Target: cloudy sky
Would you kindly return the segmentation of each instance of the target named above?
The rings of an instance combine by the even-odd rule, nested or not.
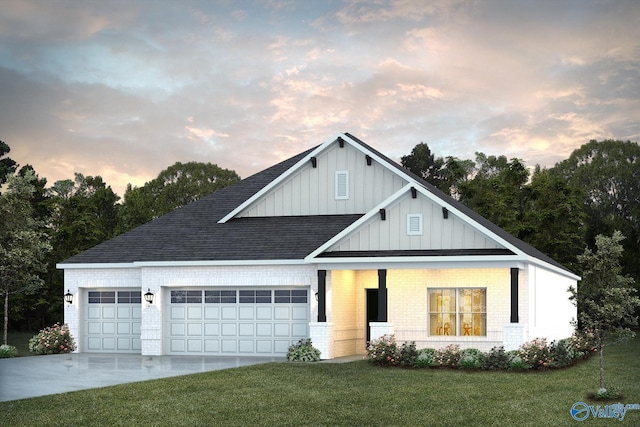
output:
[[[50,183],[75,176],[74,172],[101,176],[122,197],[127,183],[140,186],[177,161],[212,162],[246,177],[346,130],[396,160],[423,141],[438,155],[474,159],[476,151],[521,158],[529,165],[551,166],[591,139],[640,140],[640,3],[636,0],[466,1],[444,0],[242,1],[184,0],[178,1],[2,0],[0,15],[0,138],[12,148],[9,156],[22,165],[29,164]]]

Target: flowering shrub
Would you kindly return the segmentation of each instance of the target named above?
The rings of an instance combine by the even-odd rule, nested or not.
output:
[[[484,366],[486,356],[483,352],[477,349],[469,348],[471,349],[463,349],[460,354],[459,367],[462,369],[478,369]]]
[[[503,346],[499,346],[497,347],[493,347],[485,356],[485,361],[484,365],[485,369],[493,370],[496,369],[507,369],[509,366],[509,357],[505,351]]]
[[[518,353],[522,360],[533,369],[542,369],[547,367],[551,361],[550,350],[545,338],[535,338],[535,339],[520,346]]]
[[[365,357],[367,360],[374,364],[382,366],[394,366],[399,364],[400,353],[394,335],[385,335],[376,340],[372,340],[367,348],[367,353]]]
[[[29,340],[29,351],[36,354],[51,354],[68,353],[73,351],[77,348],[74,340],[70,333],[67,324],[62,325],[56,324],[54,326],[45,328]]]
[[[513,350],[506,353],[508,358],[508,369],[517,370],[526,370],[531,368],[531,365],[524,361],[517,350]]]
[[[311,339],[307,338],[308,339],[300,339],[297,344],[293,345],[288,348],[287,356],[287,360],[295,362],[315,362],[320,360],[320,356],[321,352],[316,348],[312,344]]]
[[[597,351],[595,338],[595,334],[589,330],[582,330],[580,331],[576,331],[570,339],[570,347],[575,353],[575,358],[582,358],[587,357],[593,352]]]
[[[0,345],[0,358],[9,358],[16,357],[17,355],[17,351],[16,347],[8,345],[2,344],[4,345]]]
[[[459,345],[455,344],[451,344],[441,349],[437,350],[434,356],[434,360],[436,361],[439,366],[444,367],[454,368],[458,367],[461,354],[460,355],[460,350]]]

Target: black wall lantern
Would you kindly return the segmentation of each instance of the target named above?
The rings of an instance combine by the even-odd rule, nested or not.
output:
[[[144,294],[144,298],[147,303],[152,304],[153,302],[154,294],[150,292],[150,288],[148,288],[148,292]]]
[[[68,304],[72,304],[73,300],[73,294],[70,293],[69,288],[66,294],[64,294],[64,301],[68,303]]]

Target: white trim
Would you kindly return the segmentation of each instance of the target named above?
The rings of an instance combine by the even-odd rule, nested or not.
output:
[[[349,200],[349,170],[341,170],[335,172],[335,200]]]
[[[406,225],[406,234],[409,236],[419,236],[423,234],[423,219],[422,214],[408,213],[406,220],[407,224]]]
[[[204,261],[144,261],[129,263],[115,263],[111,264],[105,263],[89,263],[83,264],[79,263],[69,264],[58,264],[55,266],[59,269],[101,269],[124,268],[159,267],[189,267],[212,266],[254,266],[277,265],[304,265],[309,264],[302,260],[298,260],[287,259],[283,260],[238,260]]]

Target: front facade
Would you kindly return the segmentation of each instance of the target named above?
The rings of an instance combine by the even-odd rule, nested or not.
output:
[[[419,347],[440,347],[452,343],[486,350],[501,344],[508,350],[536,337],[555,339],[570,337],[577,309],[569,302],[567,289],[580,278],[543,254],[505,232],[412,174],[350,134],[341,134],[314,148],[58,264],[65,271],[65,289],[75,296],[72,304],[65,304],[65,319],[82,352],[127,352],[148,355],[246,355],[285,356],[288,346],[308,336],[326,359],[365,352],[367,341],[393,332],[399,341],[414,340]],[[153,294],[153,303],[145,302],[144,293]]]

